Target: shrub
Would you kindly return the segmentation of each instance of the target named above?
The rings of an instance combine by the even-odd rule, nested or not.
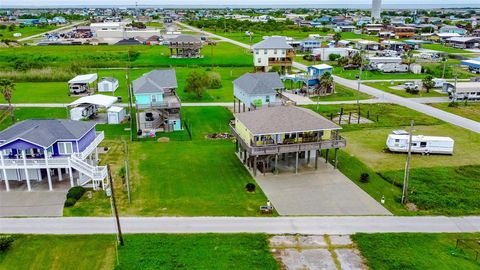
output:
[[[249,192],[254,192],[256,188],[256,185],[252,183],[247,183],[245,187],[245,189]]]
[[[340,58],[341,58],[341,55],[337,54],[330,54],[329,56],[329,60],[331,61],[335,61]]]
[[[12,236],[8,235],[2,235],[4,236],[0,236],[0,253],[3,252],[7,251],[11,245],[13,243],[14,239]]]
[[[448,105],[448,107],[453,107],[454,108],[458,107],[458,103],[457,103],[453,101],[451,101]]]
[[[67,195],[67,199],[70,198],[72,198],[76,200],[79,200],[83,195],[86,191],[85,188],[84,188],[80,186],[75,186],[77,187],[73,187],[68,191]]]
[[[218,89],[222,87],[221,75],[219,73],[215,72],[210,72],[208,73],[209,87],[207,88],[212,89]]]
[[[369,174],[367,173],[362,173],[360,176],[360,182],[365,183],[367,183],[369,180]]]
[[[65,207],[70,207],[74,206],[77,200],[73,198],[67,198],[64,204]]]

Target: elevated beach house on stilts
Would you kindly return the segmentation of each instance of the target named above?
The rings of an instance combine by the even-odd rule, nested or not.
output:
[[[252,109],[282,104],[282,100],[279,91],[284,90],[284,85],[277,72],[267,72],[265,73],[247,73],[234,80],[233,84],[234,86],[234,112],[250,111]]]
[[[311,110],[290,105],[273,107],[234,114],[235,118],[229,127],[237,140],[236,144],[237,154],[245,165],[252,170],[255,176],[259,168],[261,172],[273,172],[278,173],[280,166],[289,165],[294,158],[294,170],[297,174],[299,167],[299,159],[305,160],[304,164],[309,165],[312,157],[314,161],[315,167],[317,169],[318,159],[324,149],[327,161],[330,148],[335,150],[335,168],[337,157],[337,150],[346,146],[346,140],[338,134],[341,127]]]
[[[18,123],[0,132],[0,178],[8,192],[12,186],[26,185],[28,191],[32,191],[32,181],[47,182],[49,190],[53,190],[54,185],[66,179],[70,180],[70,186],[83,186],[97,188],[105,188],[108,169],[104,166],[97,166],[98,158],[97,148],[104,138],[104,133],[95,131],[95,123],[91,122],[56,119],[40,119],[38,120],[26,120]]]
[[[202,58],[201,52],[201,48],[203,47],[203,42],[199,38],[189,35],[179,35],[169,41],[169,46],[170,50],[171,58]]]
[[[137,111],[138,136],[144,134],[151,132],[163,131],[168,132],[182,130],[181,119],[181,102],[176,93],[177,85],[176,73],[174,69],[160,69],[150,71],[132,82],[133,89]]]

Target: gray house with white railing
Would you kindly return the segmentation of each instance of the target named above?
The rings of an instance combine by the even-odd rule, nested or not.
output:
[[[176,77],[176,73],[174,69],[157,69],[147,73],[132,82],[133,91],[138,114],[138,130],[143,132],[160,131],[176,131],[182,129],[180,113],[181,103],[180,99],[175,92],[178,87]]]
[[[33,119],[20,122],[0,132],[0,179],[8,192],[12,186],[20,186],[25,184],[28,191],[32,191],[32,181],[47,182],[49,190],[53,190],[54,184],[69,179],[70,187],[77,186],[91,187],[94,189],[105,188],[108,173],[106,166],[98,166],[98,153],[97,148],[104,138],[104,132],[96,132],[95,123],[91,122],[60,119]]]

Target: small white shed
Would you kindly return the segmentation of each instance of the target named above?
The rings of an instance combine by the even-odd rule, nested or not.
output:
[[[104,77],[98,82],[97,87],[99,92],[114,92],[118,89],[119,85],[119,81],[116,78],[112,77]]]
[[[123,107],[115,106],[111,106],[107,111],[108,120],[108,124],[119,124],[124,120],[126,115],[125,108]]]

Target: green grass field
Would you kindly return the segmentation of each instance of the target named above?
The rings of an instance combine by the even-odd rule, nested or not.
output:
[[[129,216],[137,215],[150,216],[178,215],[191,216],[252,216],[259,215],[258,207],[266,202],[266,197],[258,187],[256,193],[247,193],[244,188],[247,183],[251,182],[256,183],[235,155],[233,142],[229,140],[213,140],[205,138],[207,134],[215,132],[226,132],[228,128],[228,122],[232,115],[226,108],[218,107],[184,107],[182,111],[183,116],[188,122],[191,128],[193,140],[189,141],[173,139],[166,143],[150,141],[133,142],[129,144],[131,180],[132,190],[132,203],[128,204],[127,195],[124,190],[117,194],[121,214]],[[68,216],[91,215],[110,215],[110,208],[104,192],[96,192],[93,199],[83,198],[73,207],[64,209],[64,214]],[[113,169],[116,173],[123,164],[123,144],[117,140],[104,142],[112,148],[109,154],[100,158],[105,162],[113,164]],[[118,190],[122,190],[121,181],[116,181]]]
[[[468,53],[470,52],[461,49],[449,47],[441,44],[422,44],[422,48],[426,49],[439,51],[451,54],[464,53]]]
[[[22,28],[17,26],[14,31],[9,31],[7,27],[7,29],[0,30],[0,39],[5,39],[16,40],[31,36],[56,29],[59,27],[52,25],[47,25],[45,26],[30,26],[24,27]],[[15,32],[16,33],[20,33],[23,34],[19,37],[14,37]]]
[[[480,192],[480,184],[477,179],[480,174],[480,165],[474,166],[450,167],[416,168],[411,170],[410,177],[409,188],[410,192],[409,197],[409,201],[415,204],[422,214],[435,215],[476,215],[480,214],[480,202],[477,197]],[[381,174],[390,182],[400,186],[403,182],[404,170],[386,172]]]
[[[252,72],[252,68],[244,67],[229,68],[223,67],[200,67],[194,68],[180,67],[176,67],[178,88],[177,93],[183,102],[229,102],[233,100],[233,80],[248,72]],[[12,99],[12,103],[60,103],[67,104],[77,99],[78,97],[68,95],[69,92],[67,82],[17,82],[15,90]],[[220,74],[222,81],[222,87],[218,89],[207,89],[202,98],[198,98],[192,94],[185,92],[185,87],[187,76],[194,70],[202,70],[206,72],[216,72]],[[128,102],[128,95],[126,74],[126,70],[102,69],[93,69],[89,72],[98,73],[99,80],[103,77],[116,77],[119,81],[119,87],[113,95],[122,97],[122,102]],[[149,68],[141,68],[130,70],[130,80],[135,80],[152,69]],[[6,103],[2,95],[0,102]],[[99,93],[97,94],[111,95],[111,93]]]
[[[252,56],[247,50],[231,44],[223,42],[219,42],[216,46],[205,46],[202,51],[204,57],[200,59],[173,59],[169,57],[170,53],[167,46],[147,46],[143,45],[127,46],[116,45],[106,46],[25,46],[17,48],[0,48],[0,68],[5,69],[12,68],[19,63],[29,63],[37,68],[48,67],[76,68],[125,67],[129,64],[128,51],[133,51],[130,65],[133,67],[159,67],[182,66],[213,66],[236,67],[248,67],[252,66]]]
[[[339,84],[337,83],[335,86],[335,93],[331,95],[319,97],[319,101],[338,101],[355,100],[359,99],[360,100],[364,100],[372,98],[373,97],[369,95],[350,88]],[[310,98],[313,101],[317,101],[317,97],[314,96]]]
[[[431,214],[454,215],[467,215],[478,214],[480,208],[475,195],[480,191],[480,187],[476,180],[480,163],[476,157],[480,147],[480,139],[477,134],[452,125],[446,124],[436,119],[398,105],[384,104],[361,104],[361,113],[365,118],[370,111],[369,118],[373,123],[355,125],[342,124],[344,131],[340,134],[347,139],[347,147],[339,153],[338,169],[374,198],[379,201],[383,195],[386,201],[385,205],[392,213],[400,215],[427,215]],[[418,206],[418,211],[407,211],[400,202],[404,168],[406,158],[405,154],[398,154],[385,151],[386,147],[385,142],[388,135],[394,129],[406,129],[411,118],[416,121],[415,134],[452,137],[455,141],[454,155],[435,155],[425,156],[413,154],[411,164],[412,170],[410,187],[415,192],[410,199]],[[356,105],[324,105],[319,107],[319,112],[328,118],[332,115],[336,116],[343,108],[345,114],[356,111]],[[370,179],[368,183],[359,182],[361,173],[369,173]],[[316,105],[307,106],[316,111]]]
[[[451,107],[450,108],[449,103],[439,103],[429,104],[429,105],[442,110],[470,119],[476,121],[480,122],[480,103],[476,103],[472,102],[468,103],[467,104],[466,106],[464,102],[457,102],[458,106],[456,107]]]
[[[457,269],[468,270],[479,269],[480,264],[472,259],[471,254],[468,256],[461,250],[455,249],[456,241],[459,238],[475,239],[480,237],[480,234],[433,234],[405,233],[393,234],[359,234],[353,235],[353,239],[368,262],[370,269],[395,270],[433,269],[438,270],[446,270]]]
[[[367,82],[366,85],[373,87],[386,92],[400,96],[409,98],[422,97],[436,97],[447,96],[447,94],[434,91],[437,89],[430,89],[429,93],[427,93],[425,89],[420,89],[420,91],[418,94],[414,94],[408,93],[403,88],[403,83],[405,82],[395,82],[393,86],[390,82]],[[397,88],[401,88],[399,89],[395,89]]]
[[[51,270],[72,269],[86,270],[93,269],[109,270],[114,269],[260,269],[279,269],[276,261],[270,254],[268,247],[267,236],[262,234],[184,234],[180,235],[168,234],[134,234],[124,236],[125,246],[118,248],[118,266],[115,245],[116,239],[115,235],[88,235],[82,236],[64,235],[18,235],[10,250],[0,254],[0,269],[16,269],[20,270],[27,269]]]

